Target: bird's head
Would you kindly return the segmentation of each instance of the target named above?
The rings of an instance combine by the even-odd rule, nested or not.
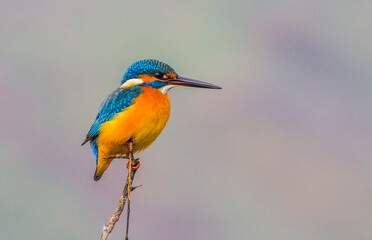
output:
[[[152,59],[148,59],[135,62],[129,67],[123,77],[121,84],[122,84],[121,88],[125,88],[135,86],[137,85],[148,86],[161,90],[163,93],[167,93],[168,90],[176,86],[197,87],[202,88],[221,89],[221,87],[205,82],[200,81],[184,77],[179,76],[172,67],[164,63],[157,60]]]

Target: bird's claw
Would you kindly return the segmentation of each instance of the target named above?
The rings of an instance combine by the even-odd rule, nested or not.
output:
[[[140,159],[138,157],[137,160],[136,158],[134,162],[133,160],[132,168],[136,170],[140,167],[141,164],[140,163],[138,160]],[[129,170],[130,162],[130,161],[128,161],[127,165],[126,165]]]

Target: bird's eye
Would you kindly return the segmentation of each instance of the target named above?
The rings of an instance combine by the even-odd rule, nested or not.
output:
[[[155,77],[159,79],[162,79],[164,76],[164,74],[160,72],[155,72],[154,74],[154,78]]]

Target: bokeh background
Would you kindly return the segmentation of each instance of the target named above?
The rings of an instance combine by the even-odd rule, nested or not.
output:
[[[310,240],[317,239],[372,239],[372,68],[372,1],[305,1],[217,1],[213,0],[169,1],[88,1],[6,0],[0,2],[0,159],[1,163],[0,186],[0,234],[2,239],[98,239],[103,226],[114,211],[121,193],[127,172],[124,161],[116,160],[98,183],[92,180],[95,162],[88,146],[79,147],[95,117],[101,101],[119,85],[122,75],[130,64],[140,59],[155,58],[168,63],[182,75],[214,83],[223,87],[220,91],[179,88],[171,90],[172,112],[168,125],[154,144],[140,155],[142,165],[134,183],[144,185],[132,194],[131,239],[200,239],[207,240],[240,239]],[[124,239],[125,221],[123,217],[114,230],[110,239]]]

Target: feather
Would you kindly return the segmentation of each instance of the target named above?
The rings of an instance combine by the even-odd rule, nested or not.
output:
[[[112,119],[116,114],[121,112],[132,104],[134,99],[138,97],[142,92],[142,88],[139,86],[133,86],[135,87],[123,88],[118,88],[105,99],[100,106],[99,111],[94,122],[91,127],[87,135],[85,140],[82,144],[83,146],[86,142],[94,140],[98,136],[100,128],[102,124]]]

